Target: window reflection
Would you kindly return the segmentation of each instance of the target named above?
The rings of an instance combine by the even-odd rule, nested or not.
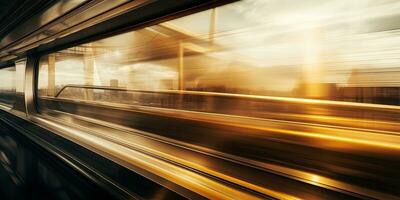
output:
[[[0,87],[0,104],[4,104],[10,106],[14,103],[15,94],[16,90],[16,85],[15,76],[16,70],[14,66],[10,67],[8,67],[0,69],[0,78],[1,82]]]
[[[127,103],[134,103],[138,91],[178,91],[182,90],[287,97],[320,99],[398,105],[400,92],[400,72],[398,54],[400,41],[399,26],[399,12],[400,2],[387,0],[344,1],[336,0],[327,2],[314,0],[303,1],[245,0],[134,31],[60,51],[41,58],[38,85],[39,95],[97,101],[113,101]],[[100,86],[108,88],[79,88],[78,86]],[[110,90],[110,88],[122,88],[126,90]]]

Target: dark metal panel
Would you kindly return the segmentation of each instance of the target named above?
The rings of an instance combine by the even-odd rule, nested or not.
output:
[[[50,159],[52,163],[56,163],[59,168],[55,170],[67,174],[75,173],[75,178],[85,182],[85,185],[77,184],[84,195],[93,195],[84,199],[153,199],[155,194],[159,193],[163,194],[160,199],[185,199],[184,197],[142,176],[142,175],[123,167],[108,159],[75,143],[23,119],[16,117],[11,114],[4,111],[0,110],[0,123],[6,124],[15,130],[15,135],[35,146],[44,155],[43,157]],[[203,199],[199,196],[190,196],[194,199]],[[74,177],[64,178],[68,180]],[[84,190],[90,188],[95,190]]]
[[[11,31],[17,26],[25,21],[37,13],[50,6],[58,0],[0,0],[0,38],[4,37],[7,34]]]
[[[5,121],[11,122],[13,117],[0,110],[0,132],[2,133],[0,137],[0,147],[1,157],[0,174],[1,192],[3,192],[2,198],[11,199],[93,199],[103,197],[107,199],[119,199],[119,197],[107,192],[96,184],[96,178],[89,179],[81,174],[83,172],[76,170],[80,168],[79,164],[75,165],[67,164],[63,153],[52,150],[48,151],[36,143],[26,136],[29,134],[21,129],[15,129],[4,121],[4,117],[9,118]],[[12,181],[5,182],[9,176]],[[2,190],[5,186],[9,189],[6,191]]]
[[[45,43],[55,39],[55,38],[60,37],[59,33],[96,16],[124,3],[129,0],[102,1],[104,0],[77,0],[75,1],[59,1],[48,9],[31,17],[30,19],[17,27],[15,27],[13,31],[1,39],[0,44],[0,55],[2,62],[3,61],[15,58],[24,53],[25,50],[36,47],[37,45]]]
[[[8,34],[2,38],[1,37],[0,46],[4,52],[4,48],[12,43],[17,41],[37,30],[50,22],[67,13],[84,2],[84,0],[78,0],[76,1],[60,1],[49,8],[30,17],[31,18],[18,26],[12,28],[14,29]]]

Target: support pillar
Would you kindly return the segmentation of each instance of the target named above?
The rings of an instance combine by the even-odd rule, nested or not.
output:
[[[84,84],[87,86],[93,86],[94,82],[94,58],[91,47],[90,49],[89,47],[85,52],[84,55]],[[85,99],[88,100],[94,100],[94,91],[91,89],[86,89],[85,92]]]
[[[48,57],[48,82],[47,95],[53,97],[54,97],[56,92],[55,83],[55,56],[54,54],[50,54]]]

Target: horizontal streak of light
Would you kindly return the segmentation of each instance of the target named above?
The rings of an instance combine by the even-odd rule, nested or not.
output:
[[[247,159],[201,147],[194,145],[186,144],[182,144],[178,142],[178,146],[188,146],[189,149],[200,149],[201,152],[205,151],[213,155],[217,155],[217,157],[222,157],[245,163],[265,169],[274,171],[281,175],[283,174],[292,178],[294,177],[311,184],[316,185],[321,187],[325,187],[347,191],[357,191],[357,193],[372,196],[383,198],[383,197],[387,198],[386,194],[383,194],[375,191],[338,181],[333,179],[307,172],[268,163],[260,163],[262,162]],[[140,136],[143,137],[142,133],[146,135],[149,133],[143,133],[140,131],[106,122],[102,122],[98,120],[79,116],[75,116],[67,113],[62,113],[69,116],[78,117],[78,119],[92,123],[101,123],[101,126],[105,126],[111,128],[117,127],[118,130],[123,130],[126,135],[120,135],[119,133],[109,132],[106,134],[96,133],[97,136],[111,140],[123,145],[127,145],[128,147],[141,149],[142,148],[153,153],[150,154],[160,155],[176,162],[181,163],[192,168],[220,177],[235,183],[243,185],[257,191],[274,196],[282,193],[277,193],[250,183],[236,179],[230,176],[225,176],[217,171],[202,166],[189,160],[183,160],[177,157],[172,153],[168,154],[162,149],[151,149],[143,145],[143,141],[138,142],[129,132],[140,132]],[[169,140],[165,138],[160,141],[164,143],[166,139],[169,145]],[[151,141],[155,139],[150,136]],[[318,176],[318,180],[314,178]],[[291,199],[295,197],[287,197]],[[156,139],[154,140],[158,141],[160,140]],[[156,147],[161,147],[157,145]]]
[[[142,153],[122,146],[111,141],[106,140],[79,130],[58,124],[42,118],[34,117],[35,121],[45,125],[52,129],[56,129],[58,134],[93,150],[102,155],[106,154],[111,159],[115,161],[115,158],[120,159],[124,162],[128,162],[130,165],[134,165],[140,168],[172,181],[175,183],[187,188],[210,199],[257,199],[257,198],[249,194],[237,190],[212,180],[206,177],[160,160]],[[281,199],[298,199],[294,197],[269,190],[263,190],[270,192],[271,195]]]
[[[359,131],[340,129],[340,127],[330,128],[323,128],[316,126],[315,127],[323,131],[330,130],[336,130],[340,132],[346,131],[346,136],[331,135],[333,133],[313,132],[307,132],[292,130],[287,130],[288,126],[286,125],[302,125],[301,123],[286,121],[265,119],[232,115],[199,112],[193,111],[159,108],[143,106],[127,106],[123,104],[113,103],[107,103],[91,101],[74,101],[73,102],[94,104],[108,107],[112,106],[113,107],[121,108],[128,111],[132,111],[132,109],[136,109],[136,112],[146,112],[146,113],[178,118],[195,120],[214,124],[225,125],[243,128],[247,128],[271,132],[274,134],[283,134],[316,138],[321,139],[325,139],[350,143],[373,146],[383,148],[389,148],[395,150],[400,150],[400,145],[395,143],[391,143],[377,140],[383,138],[385,134],[363,131]],[[285,129],[279,128],[266,127],[264,122],[275,123],[280,123],[286,124]],[[354,138],[354,136],[363,136],[368,133],[380,138],[370,138],[366,139],[358,138]],[[246,123],[244,122],[262,122],[263,125],[257,124],[257,125]],[[304,126],[313,127],[311,124],[302,124]],[[68,99],[64,99],[64,101],[72,101]],[[388,137],[394,135],[386,135]],[[60,98],[55,100],[61,100]]]
[[[92,86],[80,85],[68,84],[63,87],[60,91],[64,90],[64,89],[69,87],[74,88],[96,89],[111,90],[118,90],[131,92],[154,93],[159,93],[182,94],[195,94],[207,96],[220,96],[224,97],[245,98],[251,99],[270,100],[288,102],[298,103],[315,104],[321,105],[344,106],[363,108],[369,108],[388,109],[400,111],[400,107],[398,106],[387,105],[366,103],[350,102],[339,101],[325,100],[311,99],[288,97],[264,96],[259,95],[239,94],[228,93],[210,92],[199,91],[177,90],[143,90],[120,88],[113,88],[106,86]]]

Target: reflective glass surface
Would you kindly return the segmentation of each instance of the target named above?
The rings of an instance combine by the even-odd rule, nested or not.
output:
[[[0,82],[1,80],[0,87],[0,103],[3,104],[10,106],[13,104],[15,96],[16,89],[16,85],[15,76],[16,71],[15,67],[6,67],[8,68],[4,68],[0,69]]]
[[[398,55],[400,40],[398,31],[400,14],[398,10],[400,3],[396,1],[308,1],[304,2],[288,1],[245,0],[134,31],[67,49],[42,57],[40,64],[39,81],[39,95],[44,96],[54,96],[67,85],[102,86],[150,91],[159,90],[182,90],[245,94],[334,100],[398,105],[400,72]],[[59,96],[62,97],[97,100],[109,99],[107,95],[112,94],[100,90],[89,92],[84,96],[73,89],[66,88]],[[120,98],[124,102],[130,99]]]

